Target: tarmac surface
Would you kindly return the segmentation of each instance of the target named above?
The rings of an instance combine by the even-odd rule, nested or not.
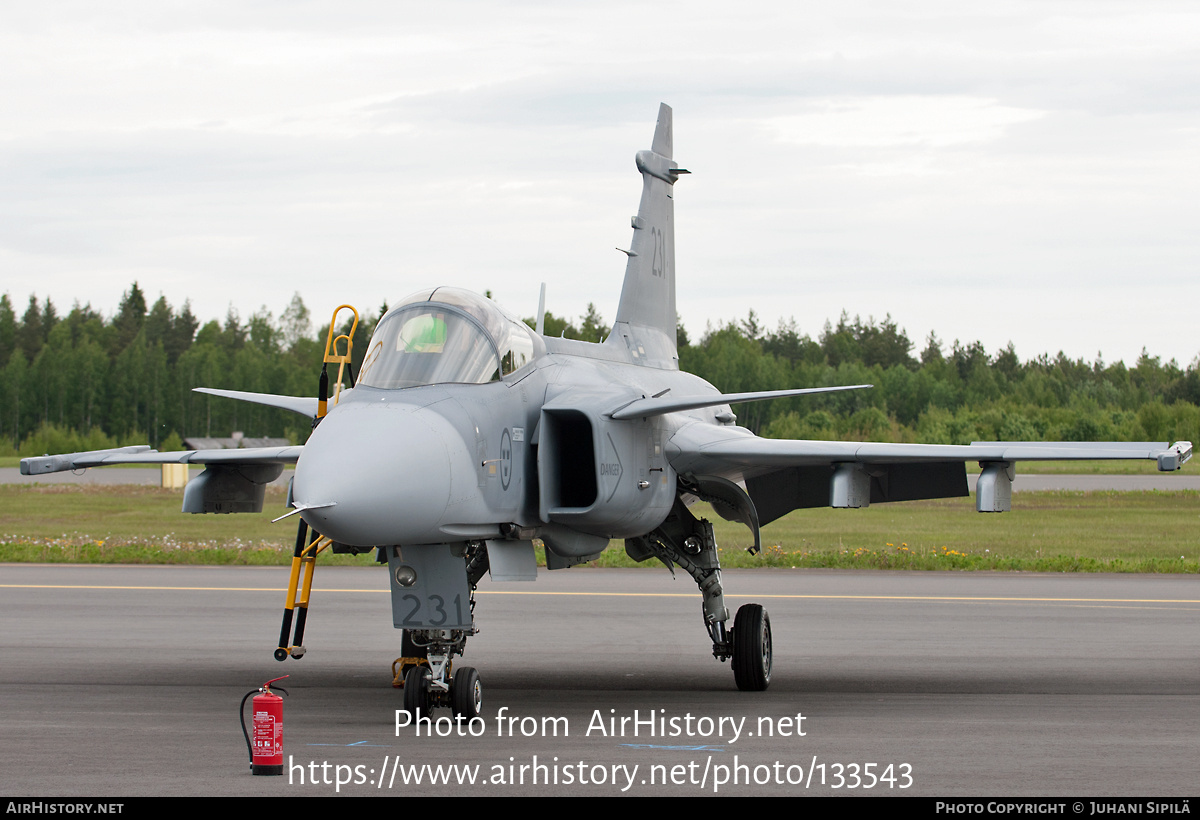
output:
[[[381,568],[319,568],[302,661],[271,659],[279,627],[287,569],[253,568],[0,565],[4,630],[0,631],[0,792],[15,796],[255,795],[621,795],[803,795],[1070,796],[1196,794],[1200,721],[1200,578],[1184,576],[753,570],[724,573],[729,607],[756,600],[770,611],[776,665],[766,693],[737,692],[728,666],[712,659],[692,581],[649,569],[543,571],[537,583],[481,584],[476,615],[481,631],[460,661],[481,671],[485,719],[472,737],[395,726],[402,695],[390,686],[390,664],[399,646]],[[286,673],[284,707],[284,776],[252,778],[235,712],[243,694]],[[425,764],[448,766],[449,784],[430,784]]]

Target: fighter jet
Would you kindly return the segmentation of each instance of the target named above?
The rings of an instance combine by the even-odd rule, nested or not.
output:
[[[468,718],[479,715],[483,690],[476,669],[451,664],[477,629],[473,591],[489,571],[493,580],[536,580],[535,539],[543,543],[547,570],[556,571],[593,560],[617,538],[635,561],[656,559],[691,576],[702,594],[702,617],[716,660],[730,661],[738,690],[766,690],[772,675],[772,635],[769,614],[759,603],[744,604],[732,619],[723,599],[724,586],[712,524],[691,511],[696,501],[707,501],[719,516],[747,525],[759,550],[760,527],[800,507],[862,508],[872,503],[968,496],[967,462],[981,464],[976,503],[978,512],[1009,511],[1016,463],[1023,460],[1154,459],[1160,470],[1178,470],[1191,455],[1191,443],[976,443],[960,446],[764,439],[739,426],[730,405],[869,385],[726,394],[677,366],[673,190],[685,171],[673,159],[672,110],[663,104],[650,148],[635,155],[644,184],[613,330],[601,344],[546,337],[483,296],[450,287],[429,287],[404,298],[374,328],[357,382],[331,399],[277,396],[207,389],[208,393],[284,408],[313,418],[315,427],[303,447],[160,453],[141,447],[22,459],[21,472],[30,475],[118,463],[194,463],[206,468],[185,490],[182,510],[193,513],[262,511],[265,485],[295,463],[287,504],[301,520],[277,659],[300,658],[309,574],[298,606],[294,601],[301,567],[319,541],[348,552],[372,550],[388,565],[394,626],[402,632],[404,705],[411,711],[443,705]],[[343,366],[349,358],[348,354],[325,356]]]

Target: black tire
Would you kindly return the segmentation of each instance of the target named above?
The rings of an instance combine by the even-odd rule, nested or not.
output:
[[[428,717],[431,710],[431,695],[430,690],[431,672],[427,666],[417,666],[409,669],[405,676],[403,694],[404,709],[410,713],[414,720],[420,716]]]
[[[733,647],[732,664],[736,685],[741,691],[765,691],[770,683],[772,667],[772,642],[769,616],[761,605],[747,604],[738,609],[733,629]]]
[[[473,667],[462,666],[455,670],[451,684],[450,695],[452,712],[456,717],[461,715],[465,721],[481,716],[482,704],[482,689],[478,673]]]

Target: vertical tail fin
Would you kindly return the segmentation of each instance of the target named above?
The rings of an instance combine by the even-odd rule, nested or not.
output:
[[[689,172],[677,167],[672,157],[673,149],[672,108],[661,103],[651,150],[637,152],[636,164],[643,177],[643,189],[638,214],[632,221],[634,231],[619,305],[612,332],[606,343],[625,346],[635,363],[666,369],[677,369],[674,227],[672,190],[678,176]]]

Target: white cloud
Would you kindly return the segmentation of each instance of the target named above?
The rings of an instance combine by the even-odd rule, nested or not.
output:
[[[1078,355],[1136,356],[1142,347],[1189,362],[1200,344],[1140,306],[1197,302],[1200,99],[1200,10],[1181,3],[1019,2],[973,7],[954,2],[872,3],[555,3],[227,2],[172,4],[127,1],[97,6],[84,2],[10,5],[0,11],[0,286],[19,303],[34,289],[65,307],[77,298],[111,311],[132,280],[180,305],[189,296],[199,317],[221,316],[232,299],[247,313],[264,302],[278,314],[298,289],[316,315],[345,300],[373,306],[433,281],[496,291],[513,310],[531,314],[543,279],[555,312],[579,316],[591,300],[612,316],[624,263],[612,247],[626,244],[639,189],[631,155],[647,145],[660,99],[675,106],[677,157],[694,171],[677,192],[681,312],[691,331],[756,309],[769,324],[792,313],[812,333],[842,310],[892,316],[918,338],[933,328],[946,339],[1014,340],[1024,356],[1064,346]]]
[[[1045,112],[1000,105],[997,100],[957,95],[937,96],[898,95],[886,97],[823,99],[805,101],[806,112],[796,115],[773,118],[765,124],[776,131],[778,140],[791,144],[855,147],[927,146],[936,148],[996,140],[1004,136],[1007,126],[1041,118]]]

